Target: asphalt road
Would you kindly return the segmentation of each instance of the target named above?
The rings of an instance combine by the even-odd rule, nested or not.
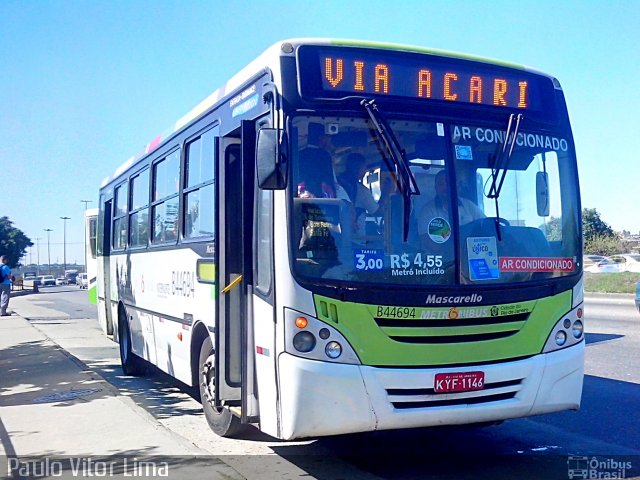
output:
[[[122,377],[114,344],[103,337],[97,325],[95,308],[87,304],[85,292],[72,287],[49,287],[39,295],[12,299],[12,303],[31,302],[48,309],[47,315],[35,316],[29,320],[63,348],[96,371],[122,392],[151,414],[162,424],[201,448],[221,457],[247,478],[342,478],[416,479],[421,478],[568,478],[569,469],[586,462],[597,462],[595,473],[602,478],[634,478],[640,471],[640,315],[635,309],[632,298],[625,296],[587,296],[585,311],[587,342],[582,409],[578,412],[566,412],[510,421],[497,426],[482,428],[431,428],[348,435],[296,442],[279,442],[250,428],[240,440],[222,439],[209,432],[199,410],[199,404],[189,396],[189,391],[161,372],[153,370],[143,378]],[[623,461],[632,463],[623,473],[619,467]],[[584,470],[576,470],[578,477]]]

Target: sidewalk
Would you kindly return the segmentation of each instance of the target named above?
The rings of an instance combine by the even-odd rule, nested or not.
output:
[[[67,353],[22,317],[15,314],[0,319],[0,478],[6,478],[8,465],[2,458],[15,459],[34,458],[41,462],[55,458],[113,458],[117,456],[144,458],[170,458],[179,464],[173,469],[169,464],[170,477],[181,478],[188,467],[192,478],[197,478],[190,469],[195,465],[185,465],[185,457],[206,457],[206,473],[206,478],[219,479],[238,479],[242,477],[229,466],[162,426],[156,419],[120,393],[99,375]],[[69,478],[81,476],[66,472]],[[182,468],[182,474],[172,475]]]

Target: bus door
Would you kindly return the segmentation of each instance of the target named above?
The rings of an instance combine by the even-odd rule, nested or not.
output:
[[[103,234],[98,237],[102,244],[102,255],[100,268],[102,268],[102,283],[97,285],[99,298],[98,303],[102,300],[104,301],[104,308],[102,313],[99,313],[99,319],[103,332],[107,335],[111,335],[114,333],[113,324],[113,318],[111,301],[110,262],[111,227],[112,215],[112,207],[113,199],[104,200],[103,206],[102,229]]]
[[[221,141],[218,175],[219,186],[218,281],[218,307],[216,329],[216,404],[242,405],[241,418],[244,424],[255,416],[255,401],[248,401],[247,387],[253,385],[253,360],[248,358],[248,353],[253,353],[253,347],[247,345],[249,336],[248,325],[252,269],[253,187],[253,155],[255,140],[255,122],[243,121],[239,138],[223,137]],[[250,153],[250,159],[243,160]]]

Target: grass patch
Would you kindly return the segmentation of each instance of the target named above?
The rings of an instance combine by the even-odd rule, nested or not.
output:
[[[636,283],[640,278],[640,273],[625,272],[617,273],[595,273],[585,272],[585,291],[589,292],[612,293],[635,293],[636,289]]]

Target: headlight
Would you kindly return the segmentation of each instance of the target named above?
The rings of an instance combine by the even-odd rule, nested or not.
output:
[[[334,321],[330,318],[321,320],[309,314],[286,308],[285,313],[285,352],[304,359],[356,365],[361,363],[354,349],[342,333],[333,325]]]
[[[578,320],[573,323],[572,330],[573,335],[576,339],[580,338],[583,334],[584,330],[584,326],[582,322],[583,321]]]
[[[325,348],[325,352],[328,357],[334,359],[339,358],[342,353],[342,349],[341,345],[337,342],[336,341],[332,341],[328,343],[327,344]]]
[[[542,353],[548,353],[571,347],[584,341],[584,327],[582,318],[583,314],[583,305],[579,304],[564,315],[557,322],[551,331],[543,348]]]
[[[293,344],[294,348],[300,352],[304,353],[309,352],[315,348],[316,342],[315,336],[311,333],[307,331],[303,331],[296,334],[293,339]]]

